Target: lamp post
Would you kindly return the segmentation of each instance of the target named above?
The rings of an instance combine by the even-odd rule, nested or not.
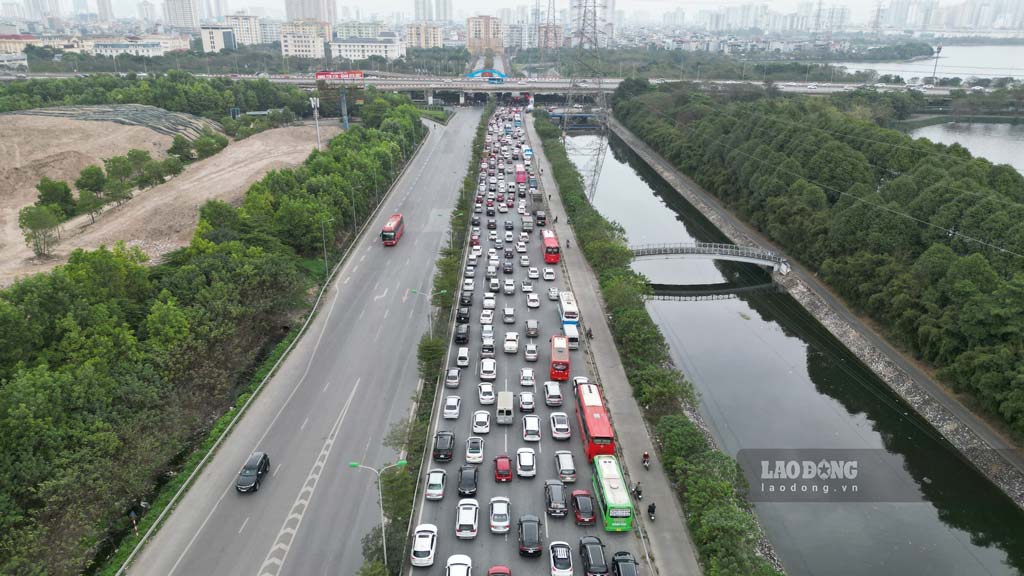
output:
[[[390,468],[405,466],[408,462],[405,460],[400,460],[392,464],[378,469],[355,462],[356,461],[349,462],[349,467],[355,469],[359,468],[369,470],[376,474],[378,487],[380,510],[383,554],[385,571],[387,568],[387,558],[386,535],[382,490],[380,477],[382,472]]]
[[[443,294],[447,294],[447,290],[444,289],[428,294],[424,292],[421,292],[415,289],[411,289],[410,291],[412,294],[423,295],[428,297],[432,299],[433,296]],[[431,337],[433,337],[432,322],[432,300],[430,303],[430,309],[428,312],[428,329],[430,333]]]
[[[325,286],[329,276],[329,268],[327,256],[325,226],[326,223],[334,222],[334,218],[330,218],[324,219],[322,217],[321,222],[322,235],[323,251],[323,255],[325,267]]]
[[[320,131],[318,121],[318,112],[320,100],[319,97],[310,97],[309,99],[313,112],[316,126],[317,138],[317,148],[319,152],[321,150],[321,146]]]
[[[938,45],[935,51],[935,61],[933,67],[932,84],[938,87],[939,83],[936,76],[939,57],[940,52],[941,54],[942,46]]]

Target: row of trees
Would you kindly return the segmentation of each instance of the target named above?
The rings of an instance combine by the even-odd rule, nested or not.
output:
[[[321,225],[325,226],[331,245],[363,222],[425,132],[411,103],[405,97],[367,94],[372,103],[382,98],[387,109],[377,126],[357,127],[333,139],[323,152],[313,152],[301,167],[272,172],[251,187],[240,209],[218,201],[204,204],[191,246],[168,255],[160,266],[146,266],[143,252],[123,247],[74,252],[65,266],[21,280],[0,293],[0,525],[0,574],[78,574],[87,568],[107,541],[116,541],[128,531],[127,511],[169,471],[173,463],[233,401],[240,382],[296,314],[296,308],[305,307],[310,279],[301,263],[321,256]]]
[[[872,316],[893,339],[933,366],[956,391],[972,395],[983,409],[1007,424],[1018,436],[1024,433],[1024,221],[1024,177],[1013,168],[974,157],[959,145],[946,146],[912,138],[844,113],[828,100],[804,97],[737,102],[716,100],[678,85],[655,90],[643,81],[623,84],[614,97],[615,116],[651,146],[828,281],[854,307]]]
[[[742,478],[736,463],[726,455],[710,447],[695,425],[679,413],[684,402],[693,407],[695,395],[691,385],[671,363],[667,342],[645,308],[644,296],[650,291],[646,280],[631,269],[632,255],[621,227],[607,220],[588,201],[579,172],[569,159],[560,140],[560,130],[548,120],[546,112],[538,111],[537,129],[580,248],[597,274],[616,345],[634,395],[652,424],[661,450],[661,458],[678,487],[691,531],[706,573],[722,576],[771,576],[779,574],[756,550],[762,535],[742,495]]]

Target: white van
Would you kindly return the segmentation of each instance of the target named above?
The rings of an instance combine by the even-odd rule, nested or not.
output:
[[[468,367],[470,362],[469,353],[469,347],[459,347],[457,353],[456,365],[459,367]]]
[[[513,393],[509,391],[501,391],[497,393],[496,414],[495,420],[497,424],[509,425],[513,423],[514,418],[513,411]]]
[[[574,324],[563,324],[563,333],[566,337],[568,341],[568,349],[575,350],[579,348],[579,335],[578,326]]]

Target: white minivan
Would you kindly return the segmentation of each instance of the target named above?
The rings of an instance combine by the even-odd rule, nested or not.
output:
[[[496,416],[495,420],[497,424],[506,425],[512,424],[514,419],[513,410],[513,404],[514,396],[512,392],[508,391],[501,391],[497,393]]]
[[[575,350],[579,348],[579,333],[577,325],[573,324],[563,324],[563,333],[566,337],[568,341],[568,349]]]

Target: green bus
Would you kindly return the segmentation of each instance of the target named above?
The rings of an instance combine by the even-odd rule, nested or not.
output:
[[[615,532],[633,530],[633,508],[629,491],[616,457],[608,455],[598,455],[593,458],[594,471],[593,482],[594,491],[605,530]]]

